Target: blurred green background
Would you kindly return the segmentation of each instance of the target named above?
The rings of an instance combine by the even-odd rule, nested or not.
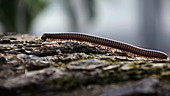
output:
[[[28,30],[32,21],[40,11],[44,10],[43,9],[47,4],[41,0],[0,0],[0,20],[2,23],[4,28],[4,32],[17,32],[21,29],[18,28],[21,28],[22,29],[21,33],[25,33],[29,31]],[[18,26],[17,27],[17,23],[21,23],[19,24],[23,27],[22,28]]]

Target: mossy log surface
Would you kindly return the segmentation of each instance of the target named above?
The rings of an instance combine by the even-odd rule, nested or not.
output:
[[[65,96],[123,96],[141,96],[145,95],[154,96],[170,96],[170,61],[166,60],[159,61],[149,58],[142,57],[133,55],[133,54],[109,47],[82,41],[67,40],[49,39],[45,41],[41,40],[40,37],[24,34],[25,35],[15,34],[8,34],[4,35],[0,35],[0,96],[10,95],[17,96],[19,95],[24,96],[36,95],[37,96],[56,96],[60,95]]]

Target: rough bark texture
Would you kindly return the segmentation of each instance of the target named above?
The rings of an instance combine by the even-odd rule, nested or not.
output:
[[[7,34],[5,35],[0,35],[0,96],[10,95],[14,95],[28,96],[32,95],[41,96],[54,96],[58,95],[67,96],[125,96],[141,96],[145,95],[152,96],[170,96],[170,61],[159,61],[147,58],[139,57],[123,51],[108,47],[81,41],[47,39],[46,41],[42,41],[39,37],[28,35],[18,35],[20,34],[12,35]]]

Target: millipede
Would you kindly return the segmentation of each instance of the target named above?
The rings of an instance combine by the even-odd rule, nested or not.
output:
[[[46,40],[47,38],[60,39],[68,39],[77,40],[89,42],[98,44],[114,48],[129,52],[137,55],[153,58],[164,59],[168,59],[168,55],[165,53],[160,51],[147,49],[142,48],[126,43],[114,40],[112,40],[110,39],[97,36],[89,35],[90,34],[78,33],[73,33],[69,32],[69,33],[64,32],[62,33],[44,33],[41,38],[42,40]]]

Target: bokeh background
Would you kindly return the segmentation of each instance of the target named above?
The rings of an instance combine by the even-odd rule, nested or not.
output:
[[[0,33],[13,32],[21,33],[22,34],[26,33],[41,36],[45,32],[63,32],[67,31],[72,32],[81,32],[100,36],[121,41],[135,45],[141,47],[152,49],[160,50],[166,52],[170,57],[170,0],[0,0]]]

